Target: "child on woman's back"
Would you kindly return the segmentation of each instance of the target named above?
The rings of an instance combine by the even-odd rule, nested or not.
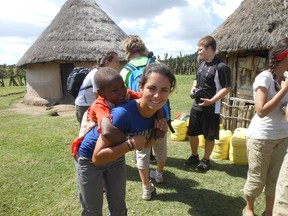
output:
[[[73,141],[72,146],[72,155],[75,156],[82,141],[86,133],[96,125],[98,125],[98,131],[104,137],[106,142],[119,143],[123,142],[127,137],[119,130],[111,124],[111,117],[110,113],[111,109],[120,104],[128,101],[133,99],[137,99],[141,97],[142,93],[126,89],[122,78],[118,72],[111,68],[107,67],[103,67],[96,73],[94,77],[97,88],[97,92],[99,96],[93,103],[84,115],[81,123],[81,127],[78,138]],[[153,138],[147,141],[146,145],[153,145],[157,138],[161,138],[163,135],[158,128],[158,133],[155,132]],[[156,127],[162,127],[163,131],[167,129],[166,125],[157,124]],[[158,112],[158,116],[161,116],[162,110]]]

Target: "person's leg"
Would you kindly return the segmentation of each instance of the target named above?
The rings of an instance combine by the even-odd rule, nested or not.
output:
[[[154,185],[150,182],[149,173],[149,160],[151,147],[148,148],[144,148],[140,151],[136,151],[137,163],[138,171],[141,179],[143,192],[142,195],[142,199],[146,200],[150,200],[152,195],[155,191],[155,189]]]
[[[90,106],[78,106],[76,105],[75,107],[76,111],[76,115],[77,121],[81,124],[83,116],[86,111],[89,107]]]
[[[287,139],[283,139],[272,141],[270,141],[270,144],[272,153],[268,171],[267,176],[267,180],[265,189],[266,201],[266,208],[265,213],[266,211],[266,216],[272,216],[273,207],[275,194],[276,184],[283,161],[286,153],[288,141],[288,137]]]
[[[167,134],[165,134],[165,136],[157,141],[157,143],[153,146],[157,161],[157,168],[155,171],[151,171],[150,173],[150,177],[154,179],[155,179],[156,182],[160,183],[164,182],[163,175],[163,173],[167,158]]]
[[[192,108],[190,112],[190,115],[188,129],[187,135],[189,136],[189,143],[191,151],[191,156],[185,161],[184,165],[189,166],[196,166],[200,163],[198,154],[199,140],[198,135],[203,133],[202,132],[200,121],[202,117],[202,113],[204,112],[199,112],[195,110]]]
[[[210,160],[210,156],[213,150],[215,143],[215,141],[213,140],[209,140],[205,139],[205,150],[203,158],[207,160]]]
[[[283,163],[281,167],[277,182],[276,187],[275,197],[273,211],[273,216],[284,216],[288,211],[288,152],[287,152],[284,159]]]
[[[255,197],[247,196],[246,197],[246,205],[244,209],[243,210],[243,215],[248,216],[254,216],[254,209]]]
[[[124,156],[111,163],[109,163],[107,168],[104,173],[104,179],[105,183],[107,200],[109,208],[109,212],[111,216],[123,216],[127,215],[126,198],[126,167],[125,158]]]
[[[150,163],[155,163],[156,161],[156,159],[154,155],[153,154],[153,148],[151,147],[150,159]]]
[[[201,120],[201,125],[205,140],[205,148],[204,155],[198,166],[196,167],[198,171],[200,171],[205,172],[209,170],[211,166],[210,163],[210,156],[213,150],[215,143],[214,139],[219,139],[220,118],[220,114],[208,113],[203,113],[203,117]]]
[[[254,215],[254,207],[255,199],[262,193],[263,189],[266,184],[267,180],[267,175],[269,167],[271,157],[273,150],[273,146],[270,141],[265,140],[249,139],[248,137],[246,144],[247,143],[248,170],[247,175],[247,179],[244,186],[244,195],[246,199],[246,205],[243,210],[247,215]]]
[[[198,154],[199,141],[199,137],[197,136],[189,136],[189,142],[192,154],[192,155],[197,156]]]
[[[82,210],[82,215],[94,215],[98,216],[102,215],[103,197],[103,184],[104,186],[102,172],[101,168],[97,167],[92,164],[90,160],[86,159],[80,157],[76,159],[75,165],[76,169],[76,174],[78,193],[79,198]]]
[[[275,197],[273,196],[266,196],[265,199],[266,205],[265,212],[265,216],[272,216],[272,215],[274,200]]]

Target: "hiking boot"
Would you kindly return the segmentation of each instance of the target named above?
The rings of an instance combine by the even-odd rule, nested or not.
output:
[[[196,155],[198,156],[191,155],[184,163],[184,165],[189,166],[197,166],[199,163],[200,162],[198,154]]]
[[[211,166],[210,164],[210,160],[207,160],[203,158],[196,168],[197,170],[201,172],[205,172],[209,170]]]
[[[156,193],[156,189],[152,183],[150,183],[150,186],[146,187],[143,186],[143,190],[142,197],[143,200],[147,200],[147,201],[151,199],[153,193],[154,194]]]
[[[163,173],[159,173],[156,169],[155,171],[150,171],[150,177],[154,179],[156,179],[154,180],[158,183],[163,183],[164,181],[162,174]]]
[[[157,162],[157,161],[154,155],[151,153],[150,156],[150,163],[154,163]]]

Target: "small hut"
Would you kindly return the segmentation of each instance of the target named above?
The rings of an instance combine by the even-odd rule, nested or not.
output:
[[[97,56],[110,50],[116,51],[119,55],[120,61],[125,61],[125,54],[122,45],[123,40],[127,37],[126,33],[118,27],[100,7],[96,4],[95,0],[67,0],[59,12],[50,24],[18,62],[17,66],[24,68],[26,70],[27,92],[24,98],[24,104],[41,105],[52,103],[74,102],[72,97],[66,91],[66,84],[69,73],[75,67],[90,67],[95,65]]]
[[[217,40],[217,52],[220,58],[225,61],[232,70],[233,90],[227,101],[226,106],[221,106],[224,108],[223,113],[223,124],[229,129],[233,130],[237,127],[247,127],[254,113],[252,85],[257,74],[266,69],[268,61],[268,52],[278,41],[288,35],[288,1],[284,0],[244,0],[241,4],[211,35]]]

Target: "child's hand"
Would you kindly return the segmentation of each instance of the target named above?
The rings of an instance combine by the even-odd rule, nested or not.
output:
[[[147,140],[146,140],[145,136],[140,135],[136,135],[130,138],[134,148],[137,150],[141,151],[144,147],[145,144]]]
[[[168,130],[168,126],[167,122],[165,118],[163,118],[159,120],[156,120],[155,124],[155,128],[159,128],[160,130],[165,132],[165,134]]]
[[[167,122],[165,118],[163,118],[159,120],[156,120],[155,125],[155,127],[153,131],[153,138],[156,140],[160,138],[162,138],[166,135],[165,134],[168,130],[168,126]]]
[[[152,139],[158,140],[156,139],[163,138],[166,132],[161,130],[158,128],[154,128],[152,133],[153,133],[152,137],[154,138]]]

